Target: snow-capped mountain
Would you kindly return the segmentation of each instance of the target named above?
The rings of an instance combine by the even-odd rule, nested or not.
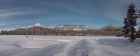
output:
[[[110,35],[115,36],[119,34],[122,34],[122,28],[120,26],[114,25],[109,25],[102,28],[94,28],[89,26],[83,25],[72,25],[64,24],[58,25],[54,27],[48,26],[44,26],[39,23],[37,23],[26,27],[18,28],[14,30],[6,31],[2,31],[2,34],[7,34],[5,35],[10,34],[25,35],[47,35],[62,36],[85,36],[100,35],[107,35],[105,36]]]
[[[84,25],[79,25],[65,24],[61,24],[54,27],[50,26],[44,26],[39,23],[34,24],[29,26],[23,27],[19,27],[22,28],[27,28],[38,27],[51,29],[55,29],[68,30],[77,30],[75,31],[79,30],[77,31],[82,30],[86,30],[90,29],[95,30],[119,30],[117,29],[121,30],[122,28],[123,27],[113,24],[111,24],[101,28],[96,28]]]
[[[36,27],[36,26],[39,27],[45,27],[39,23],[36,23],[36,24],[28,26],[22,27],[19,28],[25,28]]]
[[[37,23],[32,26],[37,26],[42,27],[44,26],[39,23]]]
[[[32,25],[24,27],[19,27],[22,28],[26,28],[37,27],[49,28],[50,29],[55,28],[51,26],[44,26],[39,23],[37,23]]]
[[[24,27],[19,27],[22,28],[27,28],[36,27],[40,27],[52,29],[56,29],[69,30],[84,30],[93,29],[97,29],[95,28],[84,25],[74,25],[62,24],[58,25],[54,27],[50,26],[44,26],[39,23],[36,23],[36,24]]]
[[[62,24],[58,25],[54,28],[56,29],[69,30],[86,30],[91,29],[95,29],[95,28],[84,25],[71,25],[65,24]]]
[[[47,26],[44,28],[54,29],[54,27],[52,26]]]

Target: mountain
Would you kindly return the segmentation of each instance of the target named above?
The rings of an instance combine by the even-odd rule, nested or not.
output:
[[[95,28],[84,25],[74,25],[62,24],[58,25],[54,27],[50,26],[44,26],[39,23],[36,23],[36,24],[24,27],[19,27],[22,28],[26,28],[39,27],[52,29],[56,29],[67,30],[84,30],[93,29],[97,29]]]
[[[119,30],[122,30],[122,27],[114,24],[109,24],[111,25],[108,25],[104,27],[100,28],[100,30],[110,31],[117,30],[115,31]]]
[[[25,29],[32,28],[30,29],[39,28],[45,28],[50,29],[54,29],[58,30],[56,29],[67,30],[73,30],[77,31],[84,30],[90,30],[88,29],[95,30],[103,30],[108,31],[112,31],[116,30],[114,31],[121,30],[122,30],[122,27],[114,24],[111,24],[101,28],[96,28],[85,25],[79,25],[65,24],[61,24],[54,27],[50,26],[44,26],[39,23],[37,23],[29,26],[21,27],[17,28],[20,29]]]
[[[28,26],[22,27],[19,28],[25,28],[36,27],[45,27],[39,23],[36,23],[36,24]]]
[[[69,30],[84,30],[93,29],[97,29],[95,28],[84,25],[74,25],[70,24],[72,25],[65,24],[61,24],[59,25],[58,25],[54,28],[56,29]]]
[[[36,24],[24,27],[19,27],[22,28],[27,28],[36,27],[40,27],[52,29],[55,27],[49,26],[44,26],[39,23],[36,23]]]
[[[121,26],[113,25],[113,24],[105,26],[105,27],[98,29],[100,28],[96,28],[84,25],[74,25],[70,24],[72,25],[66,24],[61,24],[54,27],[50,26],[44,26],[39,23],[37,23],[29,26],[17,28],[18,29],[7,31],[1,31],[1,32],[0,34],[5,35],[47,35],[51,36],[49,35],[54,36],[111,36],[109,35],[113,36],[122,35],[122,31],[120,30],[122,30]]]

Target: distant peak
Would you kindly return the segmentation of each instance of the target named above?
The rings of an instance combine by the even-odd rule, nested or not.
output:
[[[36,23],[36,24],[29,26],[25,27],[27,28],[34,27],[34,26],[41,27],[45,27],[39,23]]]
[[[35,23],[37,24],[33,24],[36,25],[42,25],[39,23]]]
[[[34,26],[43,26],[39,23],[35,23],[37,24],[34,24]]]
[[[102,29],[105,28],[122,28],[122,27],[115,24],[112,24],[108,25],[102,28]]]

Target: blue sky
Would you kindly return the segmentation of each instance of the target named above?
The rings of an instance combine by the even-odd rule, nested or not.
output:
[[[139,5],[140,1],[138,0],[0,0],[0,29],[11,29],[20,27],[27,26],[37,23],[41,23],[42,25],[49,26],[55,26],[61,24],[69,24],[82,25],[86,25],[94,27],[100,28],[107,25],[112,24],[114,24],[122,26],[124,25],[123,22],[123,18],[126,17],[127,10],[129,5],[132,3],[133,3],[136,5],[136,9],[139,9]]]

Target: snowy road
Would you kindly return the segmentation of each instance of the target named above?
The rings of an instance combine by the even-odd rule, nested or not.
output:
[[[58,36],[29,36],[29,38],[27,38],[24,36],[1,36],[0,39],[0,56],[139,56],[140,54],[140,39],[137,39],[134,44],[130,42],[126,39],[115,37],[106,37],[102,36],[86,37],[64,36],[66,37]]]
[[[88,44],[86,40],[84,39],[85,40],[80,40],[79,42],[72,47],[71,46],[71,50],[67,53],[70,54],[67,56],[84,56],[88,55],[89,51],[87,44],[88,46]]]

